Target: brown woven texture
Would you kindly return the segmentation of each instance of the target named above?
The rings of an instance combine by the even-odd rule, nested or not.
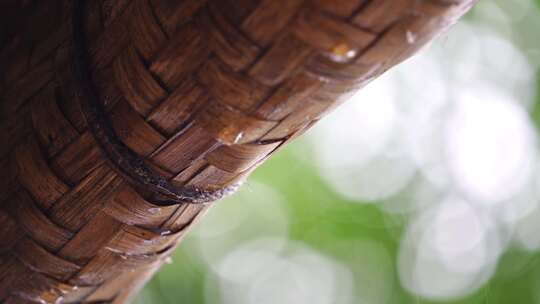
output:
[[[114,129],[121,141],[145,160],[146,164],[178,186],[190,185],[206,189],[220,189],[241,181],[273,152],[303,132],[366,83],[409,56],[454,22],[472,6],[474,0],[178,0],[92,0],[85,10],[85,25],[94,83]],[[67,1],[10,1],[1,4],[0,93],[1,98],[0,155],[0,302],[6,303],[125,303],[135,294],[161,265],[193,222],[208,208],[209,204],[192,204],[160,201],[151,191],[130,184],[108,160],[87,126],[80,100],[75,91],[72,67],[71,3]]]

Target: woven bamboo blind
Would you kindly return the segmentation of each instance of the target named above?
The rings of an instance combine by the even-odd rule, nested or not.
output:
[[[82,22],[91,82],[110,128],[122,145],[142,160],[141,164],[178,189],[188,189],[220,195],[232,190],[272,153],[307,129],[365,84],[409,56],[453,23],[471,7],[474,0],[135,0],[93,0],[84,5]],[[8,303],[124,303],[134,295],[161,265],[194,221],[211,205],[172,199],[132,179],[120,163],[112,159],[106,142],[97,135],[75,74],[73,3],[69,1],[11,1],[1,4],[2,25],[0,55],[1,136],[0,157],[0,302]]]

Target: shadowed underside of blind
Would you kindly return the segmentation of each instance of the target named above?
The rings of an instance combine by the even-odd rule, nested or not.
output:
[[[1,3],[0,62],[1,130],[0,162],[0,302],[8,303],[126,303],[164,262],[190,227],[215,200],[234,191],[254,169],[273,153],[301,134],[357,90],[393,66],[407,58],[452,24],[472,6],[472,0],[147,0],[53,1],[9,1]]]

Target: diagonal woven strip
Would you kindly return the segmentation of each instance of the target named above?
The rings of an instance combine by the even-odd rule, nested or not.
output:
[[[299,135],[368,82],[408,57],[452,24],[472,6],[474,0],[173,0],[105,0],[87,1],[83,17],[73,21],[74,1],[6,1],[2,22],[17,27],[2,30],[0,60],[1,131],[0,162],[4,175],[0,182],[0,302],[8,303],[126,303],[163,263],[189,228],[207,209],[209,205],[185,203],[198,201],[199,194],[181,192],[187,189],[203,189],[212,193],[239,184],[261,163],[281,147]],[[119,143],[137,157],[137,166],[142,163],[186,197],[178,201],[119,170],[99,133],[92,126],[95,122],[85,98],[77,93],[78,81],[71,70],[78,48],[73,43],[74,33],[77,38],[85,37],[87,83],[92,83],[103,122]],[[73,25],[85,31],[82,36],[72,32]]]
[[[236,191],[240,187],[240,182],[224,188],[210,191],[191,186],[185,186],[177,187],[173,185],[164,177],[157,173],[145,164],[144,160],[135,153],[120,140],[111,126],[104,110],[99,101],[91,80],[89,67],[87,62],[85,34],[83,26],[85,0],[73,2],[73,25],[74,77],[79,97],[81,101],[81,108],[93,136],[97,140],[110,161],[118,172],[139,186],[169,199],[169,203],[206,203],[218,200]]]

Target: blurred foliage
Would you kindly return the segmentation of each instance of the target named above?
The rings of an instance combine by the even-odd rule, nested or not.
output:
[[[540,129],[540,69],[538,69],[536,73],[536,91],[534,104],[531,111],[531,116],[537,128]]]
[[[361,204],[347,202],[332,192],[316,174],[308,163],[299,162],[293,152],[303,143],[298,143],[275,156],[257,170],[251,180],[264,182],[283,194],[291,210],[290,216],[291,224],[289,237],[293,240],[301,241],[325,254],[345,263],[354,261],[354,240],[370,240],[384,246],[391,255],[391,261],[395,261],[402,227],[399,218],[386,214],[373,204]],[[205,276],[212,275],[194,249],[194,240],[188,236],[173,256],[173,264],[164,266],[148,285],[140,296],[137,303],[158,303],[165,304],[188,303],[220,303],[219,299],[205,299]],[[540,303],[540,295],[537,291],[540,281],[540,254],[531,254],[518,251],[511,251],[506,253],[499,264],[497,272],[488,284],[467,298],[446,303],[465,304],[481,304]],[[394,282],[391,296],[386,303],[419,304],[439,303],[420,299],[404,290],[400,287],[395,264],[390,269]],[[240,229],[250,229],[250,227],[240,227]],[[348,265],[352,267],[363,265]],[[204,221],[197,225],[204,225]]]
[[[408,292],[400,285],[396,263],[399,246],[405,225],[406,219],[399,215],[386,213],[375,204],[352,203],[330,189],[319,176],[308,144],[301,139],[271,158],[254,173],[245,187],[249,188],[251,183],[261,183],[270,187],[282,196],[285,202],[288,239],[302,243],[326,256],[334,258],[364,280],[355,280],[355,289],[366,290],[361,284],[370,284],[369,280],[362,276],[363,269],[384,268],[388,294],[383,300],[373,302],[363,301],[357,302],[365,304],[400,303],[406,304],[441,303],[424,300]],[[198,304],[223,303],[219,295],[216,276],[201,252],[200,241],[196,233],[188,235],[174,255],[172,264],[164,266],[137,298],[136,303],[151,303],[170,304],[183,303]],[[520,303],[527,304],[540,303],[540,254],[511,249],[500,259],[495,273],[486,285],[465,298],[444,303],[467,304],[499,304]],[[367,242],[380,245],[389,255],[389,265],[371,265],[357,261],[363,247],[357,244]],[[515,42],[521,47],[529,49],[533,46],[540,53],[540,37],[537,29],[516,33]],[[540,129],[540,69],[537,68],[535,97],[530,113],[535,125]],[[234,205],[238,208],[251,203],[236,195],[218,204]],[[242,221],[232,232],[246,230],[257,234],[257,229]],[[255,221],[264,219],[264,210],[247,215]],[[530,20],[523,20],[514,24],[517,29],[524,29]],[[203,218],[194,231],[206,224]],[[251,193],[251,199],[257,199],[257,193]],[[540,11],[540,0],[534,1]],[[383,286],[367,286],[373,290]],[[373,256],[366,260],[376,261]],[[536,40],[531,40],[535,34]]]

